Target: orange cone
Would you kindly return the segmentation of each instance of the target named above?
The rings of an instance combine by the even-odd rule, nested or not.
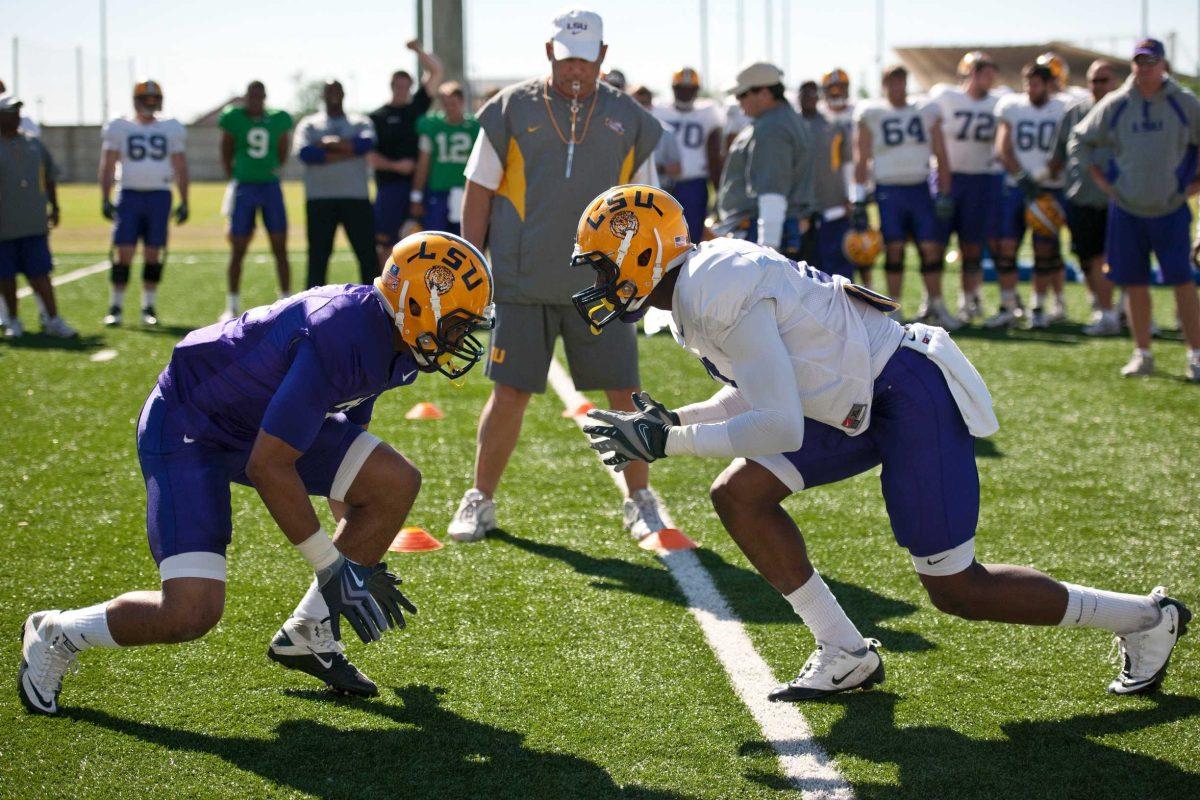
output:
[[[390,551],[403,553],[412,552],[422,552],[440,549],[445,546],[421,527],[406,527],[401,529],[389,547]]]
[[[418,420],[425,419],[434,420],[444,418],[444,414],[433,402],[420,402],[415,405],[405,414],[405,418],[409,420]]]
[[[680,550],[691,550],[697,548],[697,544],[681,531],[674,528],[667,528],[650,534],[638,542],[640,548],[651,551],[665,550],[669,551]]]
[[[562,418],[571,418],[583,416],[587,414],[587,412],[596,408],[595,404],[587,401],[586,401],[573,408],[565,409],[562,413]]]

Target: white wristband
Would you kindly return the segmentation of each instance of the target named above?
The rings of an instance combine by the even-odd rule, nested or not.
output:
[[[419,203],[423,201],[423,191],[414,189],[410,193],[410,202],[415,203]]]
[[[320,527],[315,534],[295,546],[310,564],[313,568],[318,573],[334,564],[341,557],[328,534]]]

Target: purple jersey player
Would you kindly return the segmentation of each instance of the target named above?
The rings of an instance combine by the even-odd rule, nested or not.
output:
[[[377,687],[344,658],[339,621],[344,615],[364,642],[375,641],[387,628],[404,626],[403,610],[416,611],[396,587],[400,581],[379,562],[419,492],[420,474],[413,463],[366,430],[378,394],[413,382],[420,371],[439,371],[453,378],[464,374],[484,353],[473,332],[490,327],[492,295],[490,269],[482,255],[464,240],[442,233],[420,233],[399,243],[374,285],[322,286],[193,332],[180,342],[142,408],[137,433],[138,454],[147,489],[147,534],[162,582],[161,591],[131,593],[81,610],[35,612],[25,622],[19,693],[29,711],[55,714],[62,676],[82,649],[189,641],[202,635],[218,622],[224,607],[227,546],[232,536],[230,485],[235,481],[255,488],[280,528],[317,573],[302,601],[272,641],[267,655],[285,666],[315,675],[340,692],[373,696]],[[334,540],[322,530],[309,496],[326,497],[339,524]]]

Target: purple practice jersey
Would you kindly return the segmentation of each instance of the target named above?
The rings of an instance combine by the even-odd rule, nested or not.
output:
[[[419,371],[411,352],[397,353],[393,344],[394,322],[372,285],[319,286],[269,305],[251,309],[236,319],[195,330],[175,346],[170,362],[158,377],[158,386],[170,409],[174,428],[188,431],[189,438],[205,445],[234,450],[250,450],[260,427],[303,453],[309,448],[328,415],[343,411],[352,423],[367,425],[376,396],[385,390],[413,383]]]

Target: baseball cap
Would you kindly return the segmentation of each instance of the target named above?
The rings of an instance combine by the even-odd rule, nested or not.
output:
[[[554,17],[552,38],[554,59],[579,58],[588,61],[598,61],[603,38],[603,25],[601,17],[593,12],[577,9],[572,9]]]
[[[1146,55],[1161,59],[1165,57],[1165,51],[1163,43],[1157,39],[1148,38],[1137,41],[1133,54],[1134,59],[1140,55]]]
[[[11,93],[0,94],[0,112],[13,111],[18,111],[24,103],[15,94]]]
[[[782,83],[783,75],[782,71],[774,65],[766,62],[756,62],[745,67],[737,74],[734,85],[727,90],[727,94],[739,95],[754,88],[769,86]]]

